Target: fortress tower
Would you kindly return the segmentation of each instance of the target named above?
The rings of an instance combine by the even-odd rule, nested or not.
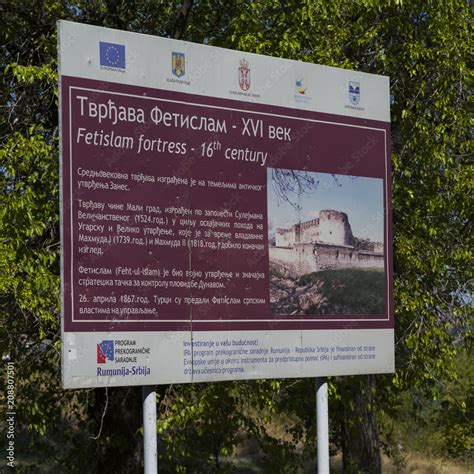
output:
[[[296,244],[305,243],[323,243],[335,245],[350,246],[354,246],[354,239],[348,217],[346,213],[334,210],[326,210],[320,210],[319,217],[311,220],[295,224],[289,229],[277,228],[275,234],[276,242],[276,246],[291,248]]]
[[[346,213],[333,210],[321,210],[319,214],[319,240],[322,242],[331,244],[352,246],[354,244],[354,240],[350,224]]]

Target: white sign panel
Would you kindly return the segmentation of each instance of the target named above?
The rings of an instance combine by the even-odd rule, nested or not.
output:
[[[265,378],[382,373],[394,370],[390,172],[389,81],[386,77],[61,21],[59,25],[61,168],[63,384],[69,388]]]

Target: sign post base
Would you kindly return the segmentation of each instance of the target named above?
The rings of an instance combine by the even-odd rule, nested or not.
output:
[[[316,377],[316,407],[317,429],[317,474],[329,474],[329,445],[328,422],[328,396],[327,377]]]
[[[157,444],[157,429],[156,425],[157,421],[156,408],[156,397],[155,386],[142,386],[143,414],[144,436],[144,474],[158,474]]]

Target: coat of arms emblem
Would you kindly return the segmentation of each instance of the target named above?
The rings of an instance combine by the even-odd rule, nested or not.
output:
[[[244,60],[243,58],[240,62],[240,66],[238,69],[238,76],[240,88],[244,91],[247,91],[250,87],[251,82],[250,75],[250,70],[248,61]]]
[[[172,72],[175,76],[180,77],[184,76],[185,72],[185,54],[183,53],[176,52],[172,52]]]
[[[349,88],[349,97],[350,101],[353,105],[357,105],[359,103],[360,99],[360,84],[359,82],[349,81],[348,90]]]

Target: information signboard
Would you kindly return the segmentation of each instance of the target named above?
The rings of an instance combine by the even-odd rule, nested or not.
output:
[[[61,172],[63,384],[68,388],[392,372],[394,367],[390,190],[389,79],[385,77],[62,21],[59,25]]]

